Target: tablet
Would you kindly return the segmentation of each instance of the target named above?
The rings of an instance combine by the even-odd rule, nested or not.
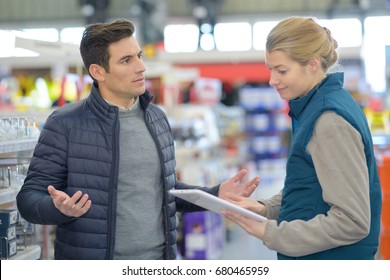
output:
[[[198,189],[187,189],[183,190],[170,190],[170,193],[177,197],[181,198],[192,203],[202,207],[220,214],[221,210],[230,210],[238,213],[252,219],[259,221],[266,221],[267,218],[256,213],[225,200]]]

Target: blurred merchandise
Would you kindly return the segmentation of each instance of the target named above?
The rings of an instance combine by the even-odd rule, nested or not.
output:
[[[208,211],[204,212],[187,213],[183,215],[184,231],[184,258],[192,260],[196,260],[215,259],[219,258],[225,242],[225,233],[224,222],[222,216],[213,212]]]
[[[41,256],[41,246],[34,241],[37,234],[35,230],[35,225],[25,222],[20,216],[16,207],[16,196],[20,189],[25,179],[34,148],[37,143],[40,132],[34,117],[28,116],[9,115],[0,118],[0,230],[2,259],[39,259]]]

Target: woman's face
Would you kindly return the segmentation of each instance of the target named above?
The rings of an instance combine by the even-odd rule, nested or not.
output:
[[[324,76],[324,74],[319,75],[318,65],[315,65],[311,62],[304,66],[292,59],[283,51],[276,50],[271,52],[266,51],[265,56],[266,64],[271,73],[269,82],[270,86],[275,88],[284,100],[290,100],[305,96],[315,85],[321,81]]]

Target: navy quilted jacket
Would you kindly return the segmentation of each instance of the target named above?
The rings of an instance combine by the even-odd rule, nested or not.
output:
[[[48,224],[57,225],[55,245],[55,259],[112,259],[115,241],[116,209],[116,197],[119,157],[119,130],[118,111],[116,107],[108,105],[101,97],[97,87],[93,86],[88,98],[65,106],[55,111],[49,116],[41,133],[33,155],[27,176],[21,189],[17,196],[17,205],[21,215],[29,222],[37,224]],[[174,142],[168,121],[162,110],[151,103],[152,97],[147,91],[140,97],[140,104],[145,113],[145,121],[158,149],[164,176],[163,208],[166,245],[165,250],[165,259],[176,259],[176,210],[187,212],[203,210],[180,199],[176,199],[167,192],[171,189],[196,188],[201,187],[189,186],[176,180]],[[51,185],[71,196],[78,190],[88,194],[92,202],[91,209],[83,216],[79,218],[73,218],[65,216],[56,209],[47,191],[47,186]],[[200,188],[215,195],[218,191],[218,187]]]

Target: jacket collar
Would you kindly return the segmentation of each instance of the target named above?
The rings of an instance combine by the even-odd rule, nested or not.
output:
[[[290,109],[289,114],[292,118],[297,120],[300,116],[312,98],[319,92],[326,95],[326,92],[335,90],[343,87],[344,75],[341,71],[336,73],[328,74],[320,83],[310,90],[306,96],[295,99],[289,101],[289,105]]]
[[[139,97],[140,99],[140,103],[142,108],[146,110],[147,109],[149,105],[152,101],[154,97],[150,93],[147,89],[144,94],[143,94]]]
[[[90,94],[87,100],[92,104],[92,107],[94,111],[100,115],[102,115],[107,118],[112,119],[116,118],[117,111],[117,107],[109,104],[104,100],[100,94],[99,88],[98,87],[96,83],[93,83]],[[138,97],[142,108],[146,110],[153,99],[153,97],[146,89],[145,93]]]

